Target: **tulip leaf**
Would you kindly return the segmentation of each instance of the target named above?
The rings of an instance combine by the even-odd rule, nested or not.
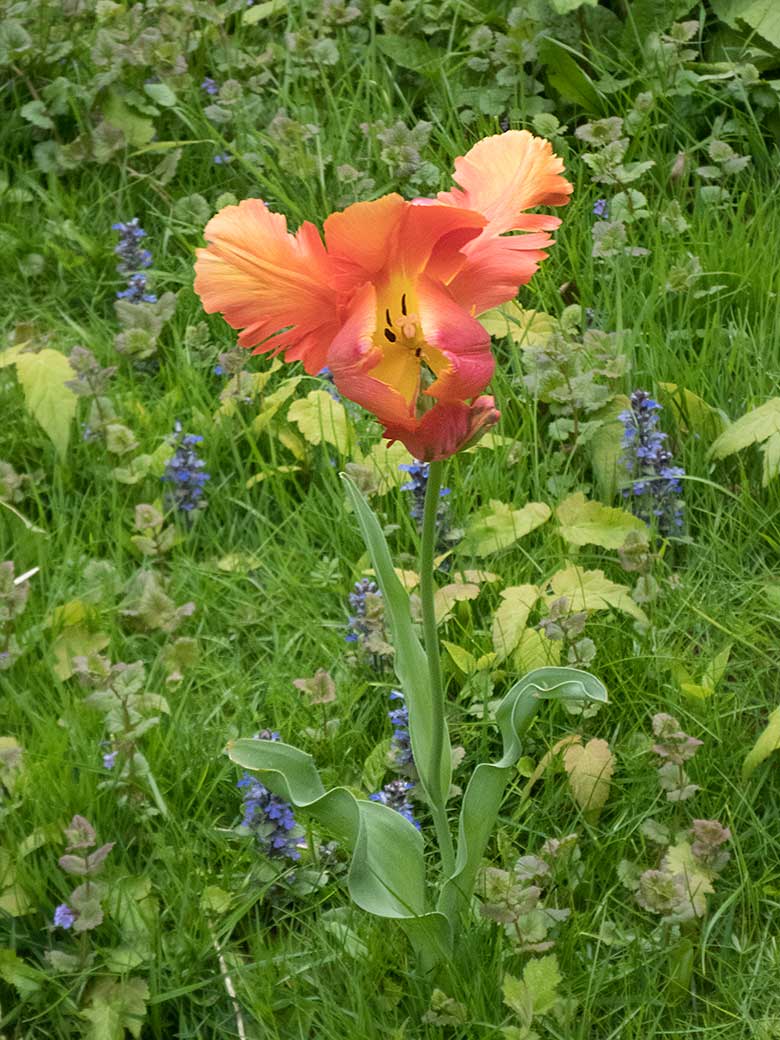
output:
[[[543,700],[593,701],[606,702],[607,694],[604,685],[591,674],[574,668],[558,667],[544,667],[531,672],[518,681],[505,696],[497,709],[496,718],[503,740],[503,756],[496,763],[481,763],[476,766],[463,797],[459,825],[459,836],[455,871],[442,888],[438,906],[451,920],[458,908],[464,912],[468,907],[484,851],[494,827],[506,785],[521,754],[521,741]]]
[[[451,770],[451,755],[449,735],[445,729],[439,777],[428,775],[434,741],[433,698],[430,685],[427,657],[413,626],[408,595],[395,572],[387,544],[378,521],[364,497],[350,478],[342,475],[372,562],[375,575],[383,595],[386,616],[394,649],[394,667],[409,708],[411,745],[423,789],[434,804],[444,804],[450,788]]]
[[[275,794],[308,813],[352,851],[348,880],[349,895],[359,907],[377,916],[399,921],[424,964],[430,965],[451,953],[450,925],[441,913],[426,911],[423,842],[421,834],[403,815],[380,803],[357,798],[345,788],[334,788],[326,792],[311,755],[276,740],[240,739],[228,747],[229,758],[242,767],[259,773],[264,784]]]

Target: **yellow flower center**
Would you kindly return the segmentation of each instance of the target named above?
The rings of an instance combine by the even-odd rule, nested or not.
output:
[[[382,352],[382,360],[371,370],[371,376],[388,385],[400,393],[411,409],[420,393],[421,377],[427,385],[430,381],[428,370],[436,377],[447,364],[444,355],[425,340],[419,315],[416,309],[416,300],[414,290],[406,285],[396,285],[390,284],[384,292],[378,293],[378,309],[374,343]]]

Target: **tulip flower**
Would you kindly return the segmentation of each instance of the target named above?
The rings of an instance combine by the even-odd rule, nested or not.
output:
[[[223,209],[205,227],[206,248],[198,251],[195,285],[207,313],[220,312],[232,327],[241,330],[238,343],[259,353],[283,354],[285,362],[299,360],[310,375],[328,366],[340,393],[371,411],[383,425],[386,438],[401,441],[420,460],[444,459],[475,439],[499,418],[492,398],[481,396],[495,369],[488,335],[476,316],[515,297],[519,286],[528,282],[545,256],[560,218],[526,212],[532,207],[565,205],[572,189],[549,143],[524,131],[509,131],[482,140],[455,162],[455,188],[432,199],[405,200],[397,194],[354,204],[324,220],[324,242],[314,225],[305,221],[294,235],[288,232],[285,217],[270,211],[261,200],[251,199]]]

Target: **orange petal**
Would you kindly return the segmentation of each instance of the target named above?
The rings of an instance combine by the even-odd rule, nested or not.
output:
[[[481,324],[469,315],[448,293],[444,288],[429,278],[422,277],[417,281],[416,294],[422,332],[426,343],[433,349],[424,351],[424,358],[438,378],[424,393],[443,401],[463,400],[476,396],[486,387],[492,377],[494,369],[490,338]]]
[[[524,222],[523,212],[539,205],[565,205],[573,188],[562,175],[564,168],[563,161],[554,154],[550,143],[525,131],[510,130],[481,140],[465,156],[455,159],[454,179],[460,187],[438,194],[439,201],[447,205],[464,207],[482,213],[489,221],[485,232],[495,234],[531,226]]]
[[[540,264],[548,255],[545,250],[552,244],[552,239],[544,232],[508,236],[482,237],[465,247],[466,259],[460,270],[450,282],[447,287],[454,300],[475,316],[516,297],[518,287],[528,283]]]
[[[257,347],[255,353],[285,351],[285,360],[301,360],[307,372],[315,374],[325,365],[328,347],[339,326],[338,299],[331,286],[332,268],[316,228],[306,222],[294,236],[288,233],[285,217],[269,211],[259,199],[251,199],[225,208],[209,221],[204,232],[208,247],[197,251],[195,289],[208,313],[221,312],[232,328],[243,329],[238,341],[243,347]]]

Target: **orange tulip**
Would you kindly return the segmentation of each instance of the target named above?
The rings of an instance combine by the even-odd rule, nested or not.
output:
[[[221,312],[232,327],[242,330],[237,342],[257,353],[283,353],[286,361],[300,360],[311,375],[329,366],[339,392],[373,412],[385,427],[385,436],[402,441],[416,457],[431,460],[453,454],[499,417],[490,398],[480,397],[495,368],[488,335],[475,316],[514,297],[519,286],[528,282],[547,253],[560,218],[524,212],[533,206],[566,204],[572,188],[562,175],[563,165],[548,142],[523,131],[511,131],[482,140],[455,162],[456,187],[433,198],[407,201],[396,194],[353,205],[326,218],[323,242],[316,228],[306,221],[293,236],[287,230],[286,219],[254,198],[224,209],[205,226],[207,248],[198,250],[195,285],[207,312]]]

